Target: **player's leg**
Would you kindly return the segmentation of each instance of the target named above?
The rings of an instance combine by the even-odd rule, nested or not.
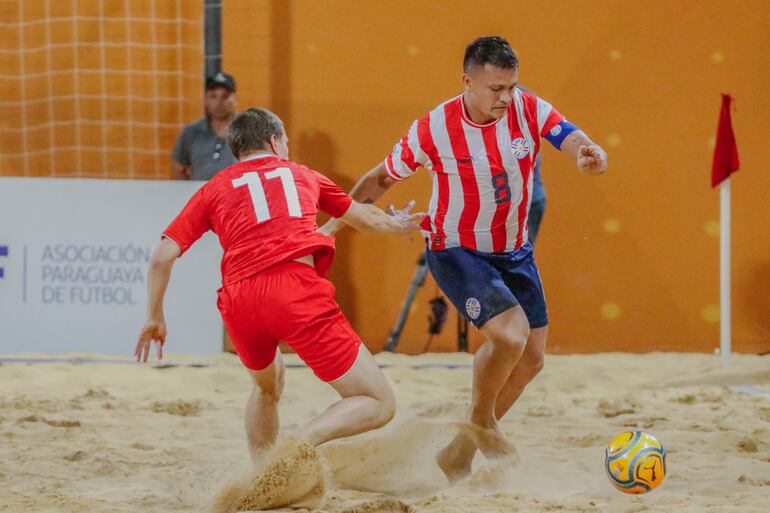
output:
[[[542,370],[543,366],[547,335],[547,326],[531,329],[524,351],[496,398],[494,409],[494,417],[498,420],[503,417],[519,397],[528,383]],[[468,433],[460,433],[437,457],[437,461],[451,482],[455,482],[470,474],[472,462],[477,449],[477,445]],[[474,361],[474,378],[483,374],[483,370],[477,371]],[[483,350],[483,345],[477,354]]]
[[[548,327],[531,329],[524,351],[515,366],[498,395],[495,404],[495,412],[494,416],[498,421],[505,415],[520,396],[526,386],[537,376],[544,366],[544,358],[547,339]]]
[[[487,340],[475,354],[473,366],[473,382],[470,421],[485,429],[496,428],[495,404],[498,396],[524,351],[530,331],[528,322],[523,310],[519,305],[498,315],[485,324],[480,330],[485,336]]]
[[[271,283],[262,274],[231,284],[220,289],[217,303],[224,322],[225,328],[240,359],[250,374],[252,381],[252,389],[245,407],[244,423],[249,450],[252,458],[257,459],[260,453],[275,442],[279,428],[278,405],[284,386],[285,367],[278,346],[278,338],[270,333],[272,319],[276,315],[270,315],[267,306],[271,304],[269,294]]]
[[[501,266],[500,270],[504,280],[519,301],[527,316],[531,328],[525,351],[516,365],[496,400],[495,411],[495,417],[500,420],[519,397],[527,384],[533,380],[543,368],[547,336],[548,317],[545,298],[542,284],[533,254],[524,247],[522,252],[517,252],[506,265]]]
[[[496,398],[507,380],[524,349],[529,332],[529,327],[526,316],[492,262],[493,258],[459,248],[454,248],[442,251],[428,251],[427,258],[432,273],[440,287],[458,309],[486,336],[487,340],[477,351],[474,359],[472,401],[469,417],[472,429],[459,433],[451,443],[437,455],[437,461],[452,482],[469,474],[477,444],[488,457],[502,456],[514,451],[497,427],[494,409]]]
[[[279,423],[278,404],[283,390],[285,378],[285,367],[280,351],[276,349],[275,358],[272,363],[262,370],[249,370],[253,383],[253,387],[246,405],[244,421],[250,453],[252,458],[256,460],[262,451],[273,444],[277,437],[279,429]]]
[[[507,257],[482,254],[461,248],[451,248],[443,251],[428,251],[426,255],[432,274],[443,291],[452,302],[485,336],[487,340],[476,353],[473,366],[473,388],[469,421],[483,430],[494,430],[497,424],[494,409],[498,394],[509,378],[524,349],[529,333],[529,324],[527,316],[498,269]]]
[[[520,396],[527,384],[531,382],[543,368],[548,327],[531,329],[524,352],[497,398],[495,406],[495,417],[499,420],[505,415]]]
[[[343,376],[329,383],[337,391],[341,398],[300,430],[299,437],[314,445],[319,445],[328,441],[353,435],[381,427],[387,423],[395,414],[396,400],[392,389],[372,355],[365,346],[361,344],[354,364]]]
[[[478,349],[474,358],[472,395],[470,420],[478,429],[460,432],[449,445],[437,454],[437,462],[451,482],[455,482],[469,475],[477,447],[488,457],[492,458],[515,453],[515,449],[509,444],[498,428],[495,413],[496,399],[506,384],[525,347],[529,328],[526,317],[521,307],[517,306],[498,315],[483,326],[480,331],[487,337],[487,341]]]
[[[314,445],[318,445],[327,441],[356,434],[380,427],[387,423],[395,413],[395,396],[390,385],[371,354],[363,344],[341,311],[334,298],[334,287],[329,281],[319,277],[312,268],[299,264],[286,268],[284,289],[286,309],[286,315],[281,327],[281,336],[321,380],[331,385],[342,398],[299,430],[298,437]]]

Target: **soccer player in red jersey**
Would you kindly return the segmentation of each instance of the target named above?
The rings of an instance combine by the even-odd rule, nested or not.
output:
[[[148,315],[135,349],[136,360],[146,362],[153,341],[160,360],[167,333],[163,310],[163,299],[175,260],[209,229],[216,233],[224,250],[221,266],[223,285],[218,294],[218,307],[238,355],[253,379],[254,387],[246,406],[245,425],[252,458],[276,440],[279,424],[277,406],[284,384],[284,364],[277,344],[283,339],[322,380],[330,384],[342,398],[307,424],[297,434],[298,439],[314,445],[384,426],[395,414],[395,398],[390,384],[335,302],[333,285],[326,278],[334,253],[334,238],[317,231],[316,216],[319,209],[358,229],[380,232],[404,233],[416,228],[423,215],[390,215],[371,205],[358,203],[322,174],[288,160],[288,140],[281,119],[266,109],[250,109],[236,116],[228,130],[228,143],[238,163],[223,170],[196,192],[178,216],[167,228],[151,259],[148,280]]]
[[[409,177],[422,167],[432,172],[433,190],[427,218],[423,221],[428,265],[437,283],[459,311],[487,338],[474,357],[472,398],[469,418],[472,429],[461,432],[437,457],[437,461],[451,482],[468,476],[477,447],[489,458],[516,452],[497,428],[497,422],[510,408],[526,386],[543,367],[548,321],[545,297],[528,236],[527,219],[532,198],[534,166],[544,140],[574,159],[579,171],[594,175],[607,171],[607,153],[543,99],[518,86],[518,59],[506,40],[495,36],[478,38],[467,47],[463,64],[463,93],[445,102],[414,122],[407,133],[382,163],[364,175],[351,192],[353,199],[373,203],[395,183]],[[333,234],[341,225],[333,219],[323,229]]]

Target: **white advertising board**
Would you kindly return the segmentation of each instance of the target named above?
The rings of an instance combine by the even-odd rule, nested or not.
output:
[[[62,353],[81,352],[120,355],[132,355],[138,333],[145,319],[148,261],[161,233],[202,182],[23,178],[0,178],[0,353]],[[222,252],[215,234],[208,233],[176,263],[166,297],[165,312],[169,332],[165,351],[198,355],[212,354],[222,351],[222,324],[216,306],[216,291],[220,285],[219,264]]]

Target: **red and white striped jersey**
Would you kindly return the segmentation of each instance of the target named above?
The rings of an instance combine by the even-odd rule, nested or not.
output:
[[[556,130],[564,117],[547,102],[530,93],[516,88],[512,103],[505,116],[495,122],[482,126],[472,122],[466,112],[461,95],[447,101],[413,123],[410,129],[385,160],[385,167],[389,176],[395,180],[402,180],[410,176],[421,166],[433,171],[433,189],[428,214],[422,228],[430,232],[430,248],[436,250],[459,246],[483,252],[508,252],[519,248],[528,241],[527,217],[531,200],[535,160],[540,150],[541,138],[551,130]]]

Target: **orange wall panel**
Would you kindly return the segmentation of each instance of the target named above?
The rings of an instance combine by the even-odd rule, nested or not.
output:
[[[461,60],[465,45],[477,35],[498,34],[507,37],[521,58],[520,82],[550,101],[610,153],[610,172],[602,177],[581,176],[570,161],[546,144],[542,169],[549,202],[536,252],[549,303],[551,352],[682,350],[711,351],[718,345],[718,247],[719,193],[708,186],[720,92],[731,92],[737,99],[733,117],[742,165],[733,182],[733,333],[738,351],[770,351],[770,208],[766,207],[770,176],[763,168],[770,157],[766,116],[770,109],[768,62],[770,5],[765,0],[649,2],[614,1],[536,2],[393,0],[374,2],[347,0],[228,0],[223,6],[223,68],[237,77],[240,108],[266,105],[286,120],[293,158],[323,171],[345,188],[385,156],[413,119],[461,90]],[[0,61],[5,74],[0,81],[0,175],[166,178],[170,151],[180,126],[201,116],[202,6],[197,2],[105,2],[79,0],[76,20],[70,3],[7,2],[0,4]],[[380,349],[392,328],[422,248],[420,241],[342,232],[332,276],[341,305],[371,349]],[[418,294],[399,350],[421,352],[427,343],[428,301],[438,293],[430,277]],[[431,189],[428,173],[424,172],[394,188],[381,203],[403,204],[412,197],[425,210]],[[453,350],[457,315],[452,311],[444,332],[432,341],[433,350]],[[130,39],[138,44],[123,48],[96,44]],[[159,20],[183,18],[181,23],[139,21],[154,16]],[[152,41],[179,47],[148,49]],[[472,332],[471,348],[477,347],[482,337]],[[32,22],[59,17],[49,24]]]
[[[239,78],[241,105],[268,105],[286,120],[294,158],[322,170],[346,188],[382,158],[415,118],[461,89],[461,55],[468,41],[481,34],[500,34],[508,38],[521,57],[520,80],[556,106],[610,152],[610,173],[599,178],[578,175],[572,163],[550,147],[544,151],[543,171],[549,202],[536,255],[547,290],[551,320],[550,350],[558,352],[678,350],[710,351],[718,345],[718,193],[708,186],[720,91],[729,91],[738,98],[734,120],[743,167],[734,180],[733,291],[735,348],[744,351],[770,350],[770,295],[758,292],[770,286],[770,209],[760,207],[770,189],[770,180],[762,165],[770,156],[766,140],[770,134],[764,118],[770,104],[766,51],[770,38],[766,29],[770,6],[765,2],[580,2],[442,2],[393,0],[386,2],[256,2],[259,16],[227,4],[225,22],[227,68]],[[394,323],[421,245],[391,238],[344,234],[341,238],[333,276],[341,303],[366,342],[379,349]],[[408,352],[420,351],[427,339],[427,302],[436,292],[430,279],[419,293],[400,348]],[[397,186],[382,201],[400,203],[414,197],[426,209],[431,183],[422,175]],[[235,38],[242,49],[271,47],[271,69],[258,70],[232,47]],[[262,17],[266,5],[273,33],[280,31],[281,43],[248,33],[242,26]],[[455,337],[453,318],[433,344],[435,348],[452,349]],[[272,75],[273,91],[264,91],[263,73]],[[732,22],[722,23],[727,8]]]

